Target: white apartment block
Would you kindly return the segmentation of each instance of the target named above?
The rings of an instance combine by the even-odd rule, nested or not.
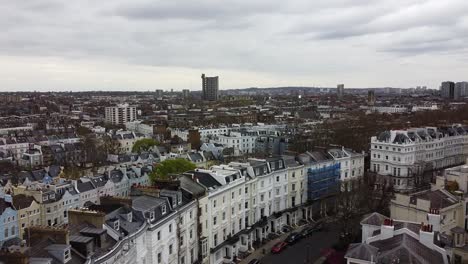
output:
[[[127,122],[131,122],[136,120],[137,118],[137,111],[135,106],[131,106],[128,104],[118,104],[120,105],[105,108],[105,121],[106,123],[115,124],[126,124]]]
[[[375,106],[370,108],[371,111],[381,113],[386,113],[390,114],[397,113],[404,113],[409,111],[409,110],[406,106],[400,105],[393,105],[391,106]]]
[[[340,179],[342,182],[359,177],[364,176],[364,153],[357,153],[352,150],[342,147],[340,148],[331,148],[327,149],[328,154],[329,154],[333,157],[334,161],[340,163]]]
[[[146,136],[147,136],[151,137],[154,133],[153,132],[153,125],[145,124],[140,120],[134,120],[136,121],[127,122],[125,125],[127,130],[137,133],[140,133]]]
[[[253,153],[255,149],[255,142],[258,136],[255,132],[231,132],[227,135],[221,135],[211,142],[221,144],[227,148],[233,148],[235,156],[251,153]]]
[[[459,125],[452,125],[454,126],[441,128],[432,127],[385,131],[371,138],[371,170],[383,178],[388,179],[396,191],[411,191],[422,179],[418,176],[424,171],[441,169],[452,166],[458,165],[463,163],[468,153],[468,135],[465,128]]]
[[[201,235],[200,239],[203,263],[212,263],[217,264],[232,261],[235,257],[252,249],[254,241],[260,241],[266,238],[272,232],[281,232],[281,228],[286,225],[297,225],[299,220],[307,216],[307,209],[304,205],[306,198],[305,174],[302,165],[295,161],[293,156],[286,166],[284,158],[270,158],[265,160],[255,159],[250,159],[246,162],[232,162],[227,165],[214,166],[207,170],[199,169],[185,173],[182,178],[182,188],[190,190],[205,190],[206,195],[198,199],[199,204]]]
[[[225,259],[231,259],[238,254],[239,247],[236,247],[237,241],[232,239],[246,226],[244,222],[245,216],[244,211],[245,201],[243,193],[244,187],[245,177],[241,175],[240,171],[223,166],[217,166],[209,170],[203,170],[199,169],[187,173],[196,181],[203,186],[207,191],[207,195],[199,200],[199,206],[200,214],[199,219],[201,230],[201,236],[200,240],[202,253],[203,263],[223,263]]]
[[[222,135],[228,134],[233,128],[231,127],[224,127],[222,126],[218,128],[203,128],[199,129],[200,136],[202,141],[207,142],[209,141],[209,138],[214,138],[218,137]]]

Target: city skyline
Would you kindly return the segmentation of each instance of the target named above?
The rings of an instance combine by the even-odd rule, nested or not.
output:
[[[56,0],[37,0],[26,3],[8,1],[3,4],[4,10],[0,20],[7,32],[0,38],[0,92],[13,91],[54,91],[129,90],[182,89],[201,90],[199,79],[200,73],[221,76],[220,90],[253,87],[301,86],[336,87],[336,83],[344,83],[348,87],[395,87],[406,88],[420,86],[438,89],[441,82],[448,80],[464,80],[468,67],[465,63],[467,51],[464,34],[468,28],[468,2],[460,0],[436,1],[432,0],[390,1],[347,0],[278,2],[270,1],[238,1],[234,3],[209,1],[175,3],[163,1],[115,1],[108,3],[81,1],[66,4]]]

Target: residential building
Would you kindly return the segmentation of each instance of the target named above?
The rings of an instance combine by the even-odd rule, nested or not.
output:
[[[452,125],[454,126],[440,128],[432,127],[385,131],[371,138],[371,171],[379,175],[380,179],[386,181],[394,186],[395,191],[409,191],[419,186],[427,185],[427,180],[424,176],[424,172],[462,164],[465,160],[467,154],[468,140],[468,135],[465,128],[459,125]]]
[[[18,161],[18,165],[24,168],[37,168],[43,165],[43,159],[42,152],[40,148],[30,148],[23,153],[22,158]]]
[[[226,148],[234,148],[234,155],[237,156],[245,154],[254,153],[257,135],[257,133],[253,132],[236,132],[232,131],[225,135],[220,135],[215,139],[211,142],[223,145]]]
[[[27,196],[23,194],[19,194],[12,197],[13,201],[13,205],[17,212],[18,217],[19,237],[23,239],[24,230],[29,227],[37,226],[41,226],[41,205],[35,201],[32,196]]]
[[[342,99],[344,95],[344,84],[338,84],[337,87],[337,95],[339,99]]]
[[[347,149],[343,147],[331,147],[327,149],[327,153],[332,157],[335,162],[340,163],[340,181],[344,182],[351,179],[355,179],[364,176],[364,159],[365,153],[358,153],[350,149]]]
[[[288,189],[287,208],[288,210],[298,208],[307,202],[307,179],[303,164],[301,164],[296,160],[294,156],[282,156],[283,159],[288,172]],[[293,210],[285,216],[287,217],[286,221],[286,225],[297,225],[299,220],[305,218],[302,216],[300,216],[300,210]]]
[[[204,73],[201,77],[202,79],[202,94],[203,100],[210,101],[217,101],[218,99],[219,85],[219,80],[218,76],[214,77],[206,77]]]
[[[184,185],[181,186],[188,189],[191,193],[201,188],[205,190],[206,195],[198,199],[199,214],[201,254],[203,263],[209,263],[218,264],[228,260],[232,261],[239,253],[239,246],[238,248],[239,236],[244,236],[239,232],[245,228],[245,203],[244,188],[245,176],[241,174],[238,170],[225,166],[215,166],[208,170],[198,169],[184,173],[183,178]]]
[[[74,179],[73,183],[79,195],[79,201],[80,203],[79,208],[87,207],[88,206],[92,204],[99,204],[99,197],[98,190],[94,185],[91,180],[80,180],[82,179],[75,181]]]
[[[442,98],[451,99],[455,99],[455,83],[450,81],[445,81],[447,82],[442,82],[440,89]]]
[[[468,82],[457,82],[456,84],[455,82],[454,94],[454,98],[457,99],[462,99],[466,97],[468,97]]]
[[[373,106],[369,109],[373,112],[384,113],[390,114],[399,113],[404,113],[409,111],[409,110],[406,106],[402,105],[393,105],[389,106]]]
[[[374,90],[369,90],[368,93],[368,97],[367,104],[370,106],[374,106],[376,101],[375,92]]]
[[[161,190],[156,190],[157,196],[151,196],[145,195],[132,198],[132,206],[138,215],[143,216],[148,222],[146,241],[144,241],[147,253],[146,259],[147,263],[187,263],[192,264],[198,260],[198,247],[197,204],[195,200],[191,200],[184,197],[181,191],[163,189]]]
[[[133,147],[136,142],[137,141],[141,139],[148,138],[144,134],[127,131],[116,131],[115,133],[110,135],[111,136],[113,140],[117,141],[118,145],[119,145],[120,153],[124,153],[128,154],[132,153],[132,151]]]
[[[418,223],[425,222],[427,218],[428,214],[440,214],[441,222],[437,223],[439,233],[450,235],[450,230],[458,226],[464,226],[464,202],[444,189],[437,189],[435,190],[430,190],[409,194],[396,193],[395,198],[391,200],[390,205],[391,218]]]
[[[436,188],[449,189],[453,192],[458,196],[464,198],[462,199],[463,205],[463,213],[462,211],[463,219],[463,227],[468,231],[468,199],[465,197],[468,192],[468,163],[463,165],[449,168],[445,169],[442,175],[436,177]]]
[[[438,235],[439,230],[434,222],[440,221],[440,216],[434,215],[429,215],[429,220],[419,223],[389,219],[384,216],[374,213],[367,217],[361,222],[362,230],[362,242],[351,244],[348,249],[345,257],[348,264],[403,263],[432,263],[449,264],[451,258],[450,251],[452,250],[444,248],[443,244],[445,244],[442,236]]]
[[[142,134],[148,137],[149,137],[153,136],[154,132],[154,127],[152,126],[154,125],[142,123],[144,122],[140,120],[136,120],[134,121],[125,123],[125,126],[128,131],[131,131],[137,133]]]
[[[8,194],[4,194],[3,197],[0,197],[0,246],[2,246],[4,242],[9,240],[15,238],[19,237],[18,220],[18,212],[14,207],[12,203],[12,197]]]
[[[134,121],[137,119],[137,113],[136,106],[131,106],[128,104],[118,104],[120,105],[105,108],[105,119],[106,123],[114,124],[119,125]]]
[[[188,89],[183,89],[182,91],[182,95],[184,99],[186,99],[190,98],[190,90]]]

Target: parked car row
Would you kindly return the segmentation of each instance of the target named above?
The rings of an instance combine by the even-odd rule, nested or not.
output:
[[[323,230],[323,222],[315,222],[315,223],[311,225],[304,228],[300,233],[298,232],[294,232],[290,233],[288,237],[283,241],[277,243],[272,247],[271,252],[275,254],[279,253],[285,249],[288,246],[292,245],[296,243],[301,239],[307,237],[311,235],[315,232]]]

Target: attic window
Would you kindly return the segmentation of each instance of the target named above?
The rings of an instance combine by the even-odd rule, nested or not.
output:
[[[163,216],[165,213],[166,215],[166,205],[162,205],[161,209],[162,211]]]
[[[70,251],[71,250],[66,250],[64,253],[64,257],[65,261],[69,260],[70,258],[71,260]]]
[[[132,212],[129,212],[127,215],[127,220],[128,222],[132,222]]]
[[[182,201],[181,196],[182,195],[178,195],[177,198],[177,203],[180,204],[181,204]]]
[[[155,213],[154,212],[150,212],[150,219],[152,222],[155,218]]]
[[[114,229],[118,231],[120,227],[120,225],[119,220],[115,220],[117,221],[114,221],[113,226]]]

